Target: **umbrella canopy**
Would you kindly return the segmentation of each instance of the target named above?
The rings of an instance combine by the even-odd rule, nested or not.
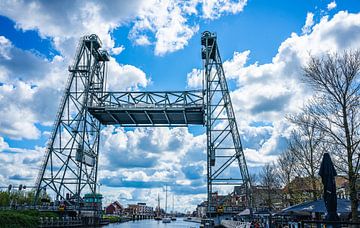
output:
[[[326,213],[327,211],[324,201],[321,199],[318,200],[306,202],[292,206],[289,207],[282,210],[282,212],[278,214],[280,215],[291,214],[291,213],[300,214],[310,214],[315,212],[322,213]],[[337,199],[337,212],[341,214],[346,214],[351,213],[351,201],[347,199]]]
[[[335,177],[337,174],[329,154],[328,153],[324,153],[322,162],[320,167],[319,174],[321,176],[322,182],[324,186],[324,190],[323,197],[326,208],[328,213],[327,216],[327,220],[332,221],[340,220],[337,214],[337,199],[336,190]]]
[[[238,216],[247,216],[251,214],[251,213],[250,209],[246,209],[244,210],[239,213],[238,212]]]

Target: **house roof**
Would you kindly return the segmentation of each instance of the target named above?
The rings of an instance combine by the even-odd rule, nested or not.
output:
[[[119,208],[123,208],[123,206],[117,201],[116,201],[112,203],[113,205]]]

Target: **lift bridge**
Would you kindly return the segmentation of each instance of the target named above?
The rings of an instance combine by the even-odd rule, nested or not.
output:
[[[101,42],[96,35],[85,36],[80,40],[73,65],[69,69],[70,73],[56,118],[51,136],[49,140],[36,183],[36,203],[46,191],[54,196],[57,201],[63,201],[80,212],[84,200],[82,196],[86,193],[97,195],[98,169],[101,125],[118,125],[124,127],[185,127],[191,125],[201,125],[206,127],[207,145],[207,187],[208,213],[216,213],[217,203],[212,196],[214,192],[232,192],[235,186],[240,186],[244,189],[247,205],[251,204],[250,180],[234,112],[218,48],[216,34],[208,32],[203,32],[201,37],[204,85],[202,90],[188,91],[143,92],[108,92],[105,88],[109,55],[106,51],[101,49]]]

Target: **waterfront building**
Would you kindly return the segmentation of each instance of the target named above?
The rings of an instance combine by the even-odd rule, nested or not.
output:
[[[108,214],[116,215],[120,215],[122,214],[124,209],[122,205],[117,201],[114,202],[108,205],[105,209],[105,213]]]

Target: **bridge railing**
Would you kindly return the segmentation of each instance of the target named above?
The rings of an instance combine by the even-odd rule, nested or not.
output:
[[[41,217],[39,221],[39,227],[78,227],[83,225],[82,221],[80,217],[74,217],[52,218],[54,217],[49,218],[45,217],[46,218]]]
[[[127,107],[135,108],[141,108],[174,107],[198,107],[204,105],[203,95],[203,91],[199,90],[193,91],[183,91],[161,92],[106,92],[102,94],[95,94],[92,101],[93,103],[89,105],[94,108],[98,107],[115,108],[129,108]]]
[[[249,222],[234,221],[230,220],[222,220],[221,223],[221,225],[227,228],[249,228],[251,227],[251,223]]]

